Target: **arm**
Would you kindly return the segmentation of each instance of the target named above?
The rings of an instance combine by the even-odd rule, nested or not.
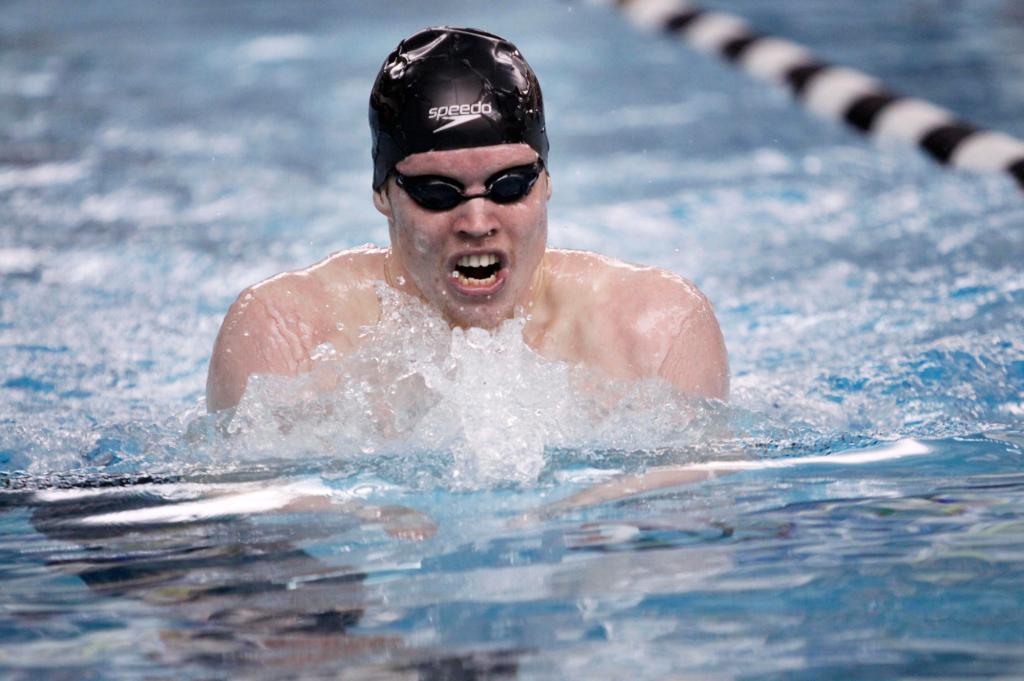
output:
[[[271,301],[261,287],[245,289],[229,310],[216,339],[209,367],[207,382],[207,410],[213,412],[233,407],[241,400],[250,375],[258,373],[264,374],[295,375],[308,368],[313,341],[312,329],[295,313],[287,314]]]
[[[635,268],[616,287],[616,317],[625,322],[632,354],[632,362],[641,377],[659,377],[670,383],[687,397],[727,399],[729,384],[728,360],[724,341],[712,306],[705,295],[691,282],[674,273],[657,268]]]
[[[654,468],[646,473],[618,476],[611,480],[588,487],[564,499],[541,507],[514,520],[513,524],[523,524],[553,517],[580,509],[613,501],[617,501],[656,490],[680,486],[700,482],[714,477],[721,471],[705,468],[697,468],[684,466],[674,467]]]
[[[678,330],[670,340],[667,350],[658,370],[658,375],[674,385],[687,395],[720,399],[726,399],[729,391],[729,374],[727,353],[723,337],[711,304],[704,295],[693,289],[695,296]]]
[[[336,253],[306,269],[280,274],[243,291],[228,311],[217,338],[210,363],[207,384],[207,407],[210,412],[231,408],[239,403],[251,374],[271,374],[292,376],[312,370],[316,366],[310,355],[321,342],[330,341],[339,354],[349,353],[361,342],[359,328],[377,322],[379,309],[373,282],[384,280],[383,251],[372,247],[361,248]],[[338,326],[343,321],[344,333]]]

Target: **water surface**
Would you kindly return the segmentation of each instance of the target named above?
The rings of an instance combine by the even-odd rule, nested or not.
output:
[[[785,95],[670,41],[636,32],[610,9],[538,0],[507,8],[455,2],[418,6],[352,3],[8,3],[0,21],[0,312],[0,669],[12,678],[292,677],[413,678],[1013,678],[1024,668],[1022,462],[1024,202],[1011,178],[944,171],[911,149],[880,147],[800,109]],[[379,62],[402,35],[436,23],[476,25],[512,37],[541,75],[552,142],[551,242],[665,267],[693,279],[715,303],[730,352],[734,388],[730,404],[687,404],[656,385],[629,386],[622,401],[598,405],[573,390],[574,368],[541,361],[517,341],[514,324],[497,336],[450,333],[406,308],[422,332],[415,343],[393,329],[370,354],[321,370],[408,380],[358,383],[303,410],[284,411],[274,400],[303,382],[256,386],[231,425],[203,415],[206,362],[222,315],[242,287],[335,250],[386,239],[385,223],[371,206],[366,97]],[[801,0],[765,8],[722,2],[720,8],[748,13],[763,29],[807,42],[823,57],[861,68],[978,121],[1013,132],[1022,83],[1016,46],[1024,30],[1009,3],[915,3],[912,10],[871,2],[858,14],[817,11]],[[928,453],[857,465],[817,463],[746,470],[629,499],[522,521],[523,515],[623,473],[719,461],[751,463],[877,451],[912,438]]]

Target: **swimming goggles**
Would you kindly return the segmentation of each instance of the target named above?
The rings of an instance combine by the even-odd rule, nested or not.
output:
[[[469,195],[465,194],[463,185],[455,179],[437,175],[427,175],[407,176],[393,170],[397,185],[403,189],[419,206],[432,211],[447,211],[470,199],[485,198],[499,204],[508,204],[516,202],[528,195],[543,169],[543,161],[539,159],[531,164],[506,168],[490,176],[484,183],[485,189],[483,193]]]

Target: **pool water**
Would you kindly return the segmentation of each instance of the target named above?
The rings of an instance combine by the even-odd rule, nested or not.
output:
[[[369,679],[1012,678],[1024,675],[1024,317],[1024,196],[1010,177],[944,171],[911,148],[880,146],[801,110],[788,96],[668,39],[637,32],[609,7],[535,0],[508,7],[466,2],[429,3],[7,3],[0,19],[0,588],[0,674],[12,678],[364,678]],[[378,65],[401,36],[440,22],[483,27],[514,39],[542,78],[552,147],[551,243],[665,267],[693,279],[714,302],[730,352],[733,392],[728,404],[686,402],[660,384],[609,385],[597,396],[577,387],[592,380],[582,369],[544,361],[523,346],[515,319],[495,334],[449,331],[416,304],[390,298],[373,347],[340,361],[324,346],[314,376],[255,380],[233,420],[206,416],[202,402],[209,349],[228,304],[248,284],[343,248],[387,241],[386,226],[371,204],[366,98]],[[766,4],[737,0],[707,5],[746,15],[763,30],[800,40],[827,60],[848,64],[987,125],[1024,137],[1024,22],[1014,2],[860,3],[856,13],[836,13],[811,0]],[[720,472],[713,477],[590,506],[557,505],[587,488],[663,466]],[[341,377],[337,392],[310,397],[307,382]]]

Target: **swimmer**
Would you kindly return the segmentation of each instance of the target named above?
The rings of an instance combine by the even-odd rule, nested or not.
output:
[[[336,253],[303,270],[281,274],[246,289],[228,311],[213,349],[207,384],[207,408],[213,413],[238,404],[253,374],[297,375],[312,370],[314,349],[329,342],[340,355],[352,354],[367,340],[362,330],[378,322],[382,307],[375,288],[380,281],[433,307],[452,327],[492,329],[516,315],[524,316],[523,341],[543,358],[587,367],[599,376],[625,381],[661,377],[687,396],[726,399],[729,379],[724,341],[710,302],[691,282],[673,273],[592,253],[547,248],[547,203],[553,191],[548,166],[548,142],[540,88],[535,74],[516,47],[503,38],[475,29],[442,27],[422,30],[401,42],[382,65],[371,92],[369,114],[373,143],[373,203],[388,221],[390,245],[386,248],[364,247]]]

